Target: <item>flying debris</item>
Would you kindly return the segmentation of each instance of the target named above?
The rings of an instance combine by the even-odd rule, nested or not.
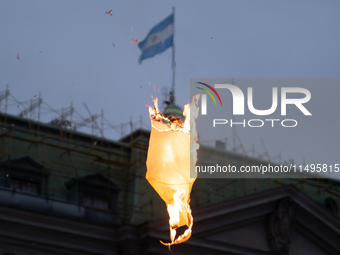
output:
[[[140,87],[141,88],[142,88],[141,84]]]
[[[42,53],[42,51],[38,51],[41,53]]]
[[[112,17],[112,10],[104,12],[107,14],[110,14]]]
[[[113,43],[112,44],[115,48],[115,44]]]
[[[19,52],[17,55],[17,59],[21,59],[19,57]]]
[[[34,97],[38,96],[36,95],[38,94],[34,95]]]
[[[138,41],[139,40],[131,39],[130,43],[134,43],[133,42],[138,44],[140,42]]]

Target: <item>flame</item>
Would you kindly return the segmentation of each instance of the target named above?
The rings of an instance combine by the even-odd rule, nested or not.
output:
[[[158,107],[158,98],[154,98],[156,99],[153,99],[154,105],[154,107],[149,106],[149,115],[152,121],[152,127],[159,131],[168,131],[172,130],[173,131],[179,131],[183,132],[187,134],[190,134],[190,124],[189,119],[190,117],[185,119],[185,121],[182,125],[181,120],[180,118],[172,117],[165,117],[160,111]],[[155,125],[154,121],[160,121],[162,120],[168,122],[168,126],[170,130],[165,130],[160,129]],[[183,116],[190,116],[190,110],[189,105],[185,105],[185,108],[183,112]]]
[[[193,217],[191,213],[190,204],[189,206],[189,201],[183,201],[184,197],[185,190],[183,189],[178,189],[176,193],[174,193],[173,198],[173,204],[169,204],[167,205],[167,209],[169,216],[170,234],[171,242],[169,243],[165,243],[160,240],[160,241],[163,245],[168,246],[170,251],[170,246],[173,245],[181,243],[186,241],[191,237],[193,222]],[[182,235],[180,235],[175,241],[176,233],[176,229],[179,227],[180,215],[183,211],[185,208],[188,221],[188,227]]]
[[[130,43],[139,43],[139,41],[134,39],[131,39]]]
[[[167,209],[169,216],[170,236],[171,242],[167,243],[160,241],[163,245],[168,246],[170,251],[170,246],[187,241],[191,236],[193,223],[193,219],[189,203],[190,201],[190,192],[192,186],[188,187],[181,184],[176,185],[170,185],[172,190],[174,191],[172,199],[168,199],[167,205]],[[151,121],[152,127],[159,131],[178,131],[188,135],[192,131],[190,138],[190,157],[195,166],[197,159],[197,150],[200,146],[197,142],[197,134],[195,120],[197,118],[199,110],[198,106],[198,102],[200,95],[194,96],[192,100],[191,105],[187,104],[184,108],[183,115],[186,117],[184,122],[182,123],[180,118],[170,117],[163,116],[158,107],[158,98],[153,99],[154,105],[153,107],[149,106],[149,114]],[[188,227],[183,234],[176,238],[176,228],[187,224]],[[167,153],[167,158],[163,159],[172,161],[171,152]],[[191,186],[196,178],[190,178]],[[164,129],[164,120],[168,128]],[[190,116],[190,107],[191,109],[192,116]],[[160,121],[163,125],[159,125]]]
[[[104,12],[107,14],[110,14],[112,17],[112,10]]]
[[[154,105],[153,107],[149,106],[149,114],[150,118],[152,121],[152,126],[159,131],[170,131],[168,130],[161,130],[159,129],[155,126],[153,121],[161,121],[161,120],[165,121],[169,123],[168,126],[173,131],[179,131],[183,132],[187,134],[190,134],[190,129],[194,131],[193,132],[192,136],[194,137],[194,142],[197,142],[197,135],[195,119],[197,118],[199,110],[198,105],[198,101],[200,96],[199,94],[194,96],[191,105],[187,103],[184,107],[183,116],[186,116],[185,120],[183,124],[180,122],[181,120],[180,118],[172,117],[165,117],[160,111],[158,107],[158,98],[153,99]],[[191,117],[190,116],[190,107],[194,110],[191,111],[195,114]],[[196,144],[195,146],[198,150],[198,143],[196,147]],[[196,163],[197,159],[193,161]]]

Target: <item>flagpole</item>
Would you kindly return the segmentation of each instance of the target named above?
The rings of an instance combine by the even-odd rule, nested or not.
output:
[[[173,17],[173,27],[172,25],[173,32],[173,36],[172,53],[172,65],[171,63],[172,71],[172,86],[171,91],[174,99],[175,97],[175,70],[176,66],[175,59],[175,42],[174,38],[175,32],[174,28],[175,20],[175,8],[173,5],[172,9]]]

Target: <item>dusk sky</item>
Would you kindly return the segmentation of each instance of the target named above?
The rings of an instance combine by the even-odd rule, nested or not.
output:
[[[43,101],[53,108],[58,109],[69,107],[72,101],[76,111],[86,118],[90,116],[82,103],[85,102],[92,114],[100,114],[102,108],[107,121],[116,126],[129,122],[131,117],[136,124],[142,115],[145,129],[151,128],[148,113],[143,103],[152,104],[151,95],[162,99],[161,88],[171,86],[171,49],[144,61],[139,66],[138,58],[141,53],[133,39],[142,41],[151,28],[170,14],[175,5],[176,86],[176,103],[181,107],[190,101],[190,78],[339,78],[340,64],[340,2],[335,0],[299,0],[275,1],[271,0],[171,1],[100,1],[78,0],[69,1],[16,0],[0,2],[0,92],[5,90],[8,83],[10,92],[18,101],[27,103],[20,105],[13,103],[8,109],[9,113],[16,115],[28,106],[30,99],[36,99],[35,95],[41,93]],[[309,147],[297,154],[292,154],[289,149],[283,148],[281,152],[284,159],[294,159],[298,164],[318,151]],[[336,145],[339,141],[338,132],[324,133],[320,131],[320,140],[331,141],[334,156],[339,149]],[[263,152],[261,137],[253,137],[242,140],[245,147],[250,149],[253,143],[259,153]],[[262,137],[272,157],[280,152],[269,136]],[[334,103],[334,108],[328,111],[333,114],[335,128],[339,126],[339,103]],[[104,133],[106,138],[115,140],[120,138],[120,131],[107,129]],[[59,115],[45,109],[41,118],[44,122],[48,122]],[[312,97],[324,92],[321,84],[319,90],[315,87]],[[332,95],[340,94],[340,87],[332,89]],[[112,10],[112,16],[104,12]],[[4,111],[3,101],[0,110]]]

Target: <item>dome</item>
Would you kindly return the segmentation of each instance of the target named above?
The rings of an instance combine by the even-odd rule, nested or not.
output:
[[[172,102],[171,104],[167,105],[163,112],[164,116],[169,117],[173,116],[173,117],[177,118],[181,118],[181,122],[183,122],[185,118],[184,118],[183,114],[183,110],[178,106],[174,103]]]

